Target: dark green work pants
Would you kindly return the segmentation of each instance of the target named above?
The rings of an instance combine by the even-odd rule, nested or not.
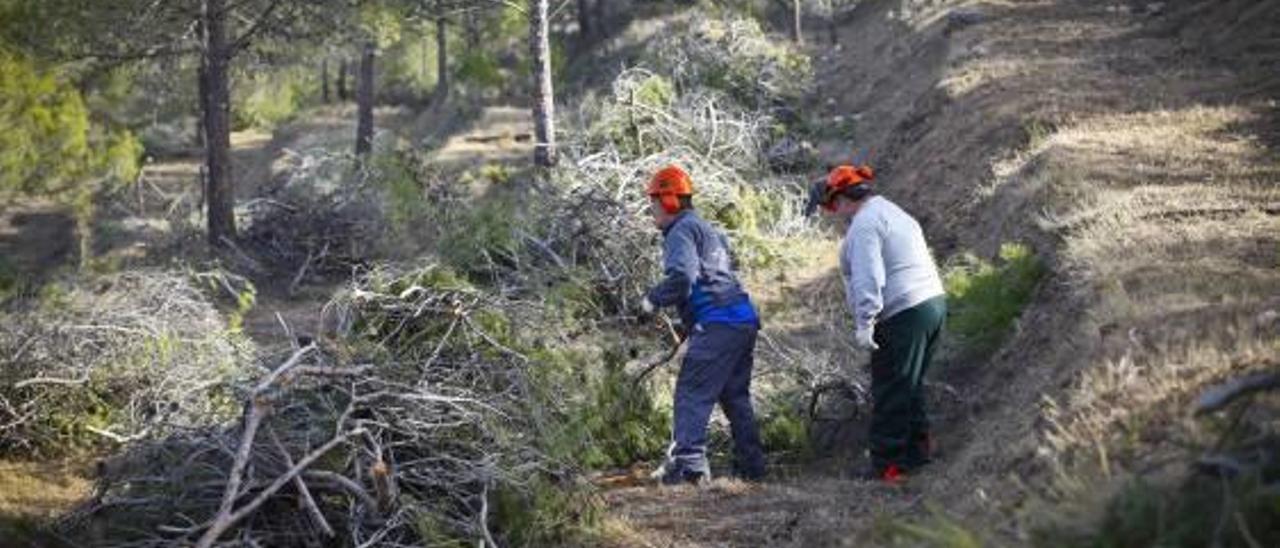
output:
[[[892,465],[907,470],[925,464],[930,457],[930,436],[924,385],[924,378],[940,340],[946,312],[945,296],[938,296],[897,314],[877,324],[874,340],[879,347],[871,355],[873,409],[869,438],[872,465],[881,471]]]

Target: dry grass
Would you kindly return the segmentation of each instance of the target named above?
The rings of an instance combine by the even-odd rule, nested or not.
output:
[[[92,485],[87,464],[71,462],[30,462],[0,461],[0,516],[13,518],[48,519],[58,516],[85,498],[90,492]]]
[[[0,461],[0,546],[58,546],[56,538],[44,531],[56,518],[70,511],[89,497],[92,490],[89,465],[80,461],[50,461],[42,462],[8,461]]]

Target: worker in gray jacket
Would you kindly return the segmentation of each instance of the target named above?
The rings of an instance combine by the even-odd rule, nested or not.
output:
[[[945,291],[918,222],[898,206],[875,193],[872,183],[875,175],[869,166],[843,166],[834,168],[816,192],[817,200],[828,214],[848,220],[848,228],[841,248],[840,264],[848,307],[855,321],[854,345],[871,352],[873,410],[869,434],[870,463],[856,473],[863,478],[893,481],[930,462],[933,445],[926,408],[924,378],[940,339],[946,314]]]
[[[718,401],[730,422],[735,454],[734,471],[741,479],[760,480],[765,472],[764,456],[750,396],[754,349],[759,323],[755,308],[733,271],[728,242],[724,235],[698,216],[692,205],[693,186],[688,174],[675,165],[658,170],[648,187],[654,221],[663,233],[663,278],[641,301],[646,314],[664,306],[675,306],[689,334],[689,346],[680,369],[675,390],[673,440],[665,464],[654,474],[665,484],[700,483],[710,479],[710,470],[706,455],[708,421],[714,406]]]

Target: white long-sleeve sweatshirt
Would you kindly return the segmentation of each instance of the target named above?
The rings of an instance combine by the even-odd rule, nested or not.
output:
[[[840,256],[841,270],[845,281],[846,300],[858,329],[864,329],[945,292],[934,261],[926,244],[921,227],[915,219],[895,204],[880,196],[872,196],[852,219],[844,239]]]

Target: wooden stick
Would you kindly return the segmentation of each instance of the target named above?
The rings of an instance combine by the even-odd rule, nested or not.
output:
[[[290,482],[306,468],[336,446],[344,442],[350,437],[365,433],[365,428],[358,428],[331,439],[299,461],[284,474],[279,477],[260,493],[251,501],[232,513],[220,513],[206,532],[196,544],[196,548],[210,548],[221,534],[256,510],[285,485]]]
[[[334,537],[335,533],[323,514],[318,507],[310,491],[301,476],[295,476],[293,482],[309,514],[327,537]],[[293,468],[295,464],[287,449],[281,442],[273,429],[269,432],[273,443],[282,456],[286,466]]]
[[[1250,393],[1280,388],[1280,373],[1258,373],[1241,378],[1237,378],[1210,388],[1201,394],[1194,409],[1194,414],[1201,415],[1214,412],[1223,408],[1240,397]]]

